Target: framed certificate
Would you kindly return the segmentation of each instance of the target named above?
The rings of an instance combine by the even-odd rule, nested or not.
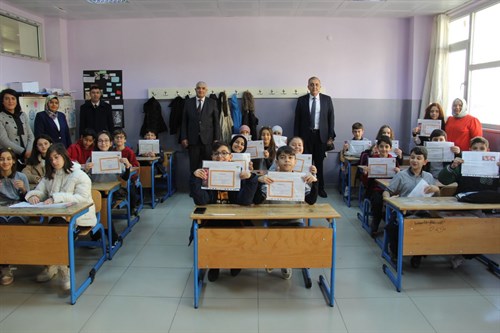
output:
[[[267,176],[273,180],[272,183],[267,185],[267,199],[270,200],[295,201],[305,201],[305,183],[303,179],[305,173],[287,172],[268,172]]]
[[[441,129],[442,122],[441,120],[423,119],[418,119],[418,125],[416,126],[420,127],[420,136],[429,137],[434,130],[437,129]]]
[[[92,172],[94,174],[108,174],[121,173],[122,170],[120,160],[122,156],[121,152],[111,151],[105,151],[107,152],[99,151],[93,151],[91,157],[93,165]]]
[[[202,189],[214,190],[237,191],[240,189],[241,183],[240,179],[241,167],[238,163],[231,162],[203,161],[203,168],[208,171],[208,177],[206,181],[202,185]]]
[[[264,147],[263,140],[257,140],[255,141],[248,141],[247,143],[247,147],[246,152],[250,154],[251,158],[251,159],[264,158]]]
[[[310,154],[297,154],[296,157],[296,164],[293,170],[294,172],[298,172],[307,173],[309,172],[312,165],[312,155]]]
[[[369,158],[368,161],[369,170],[368,177],[371,178],[392,178],[395,174],[394,170],[396,166],[396,158]]]

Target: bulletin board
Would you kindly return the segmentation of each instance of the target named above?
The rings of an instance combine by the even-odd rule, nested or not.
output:
[[[102,99],[111,105],[114,123],[114,127],[125,128],[123,92],[123,83],[122,70],[83,70],[83,77],[84,97],[86,101],[90,99],[90,87],[96,85],[101,89],[102,95]]]

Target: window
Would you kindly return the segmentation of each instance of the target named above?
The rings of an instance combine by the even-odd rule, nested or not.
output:
[[[42,59],[40,49],[40,24],[15,16],[9,14],[4,12],[0,12],[0,49],[3,54],[15,55],[37,59]]]
[[[446,110],[449,116],[451,112],[451,104],[455,97],[464,97],[468,103],[470,113],[479,119],[484,127],[500,128],[500,118],[498,108],[497,96],[500,89],[500,45],[498,41],[498,31],[500,31],[500,2],[492,6],[474,11],[466,16],[452,18],[449,25],[449,45],[448,98],[449,104]]]

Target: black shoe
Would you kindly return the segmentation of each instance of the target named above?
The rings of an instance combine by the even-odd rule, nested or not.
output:
[[[230,272],[231,276],[235,277],[236,276],[241,272],[241,269],[230,269]]]
[[[208,280],[211,282],[213,282],[217,280],[219,276],[219,269],[210,269],[208,272]]]
[[[319,189],[318,194],[320,197],[325,198],[327,197],[327,194],[325,190],[323,189]]]

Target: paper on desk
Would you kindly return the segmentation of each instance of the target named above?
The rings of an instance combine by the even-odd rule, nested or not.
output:
[[[425,188],[430,185],[423,179],[420,180],[420,181],[410,193],[408,196],[409,197],[430,197],[434,194],[432,193],[425,193]]]
[[[9,208],[66,208],[76,204],[76,202],[62,203],[45,204],[42,202],[33,205],[28,202],[20,202],[13,205],[10,205]]]

